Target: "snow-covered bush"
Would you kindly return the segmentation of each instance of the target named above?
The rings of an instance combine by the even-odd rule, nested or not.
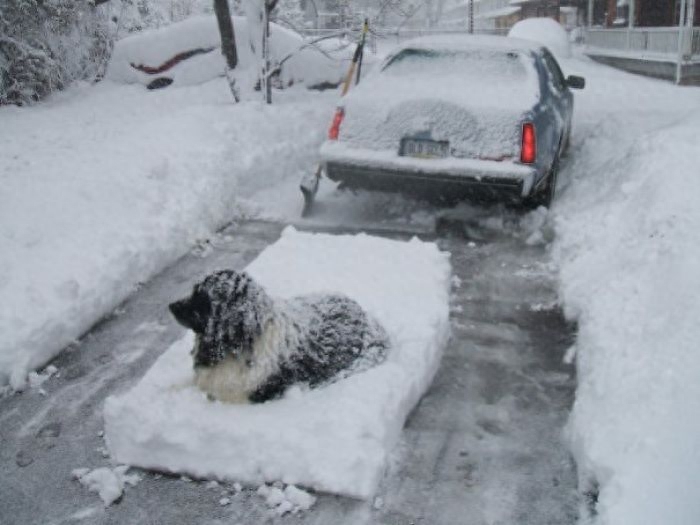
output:
[[[195,15],[213,12],[213,0],[108,0],[96,6],[92,0],[3,0],[0,12],[0,104],[14,104],[23,105],[36,101],[76,80],[94,80],[101,77],[109,59],[114,41],[130,33],[168,25]],[[234,12],[241,2],[234,0]]]
[[[85,0],[5,0],[0,16],[0,104],[26,104],[37,100],[77,79],[93,79],[100,76],[108,58],[110,42],[107,20],[104,11]]]
[[[305,16],[304,10],[302,9],[300,0],[279,0],[276,7],[271,14],[271,20],[272,20],[282,25],[298,30],[304,28]]]
[[[113,25],[114,38],[119,39],[131,33],[137,32],[142,30],[163,27],[196,15],[213,13],[213,0],[112,0],[104,6],[109,9],[109,15]],[[240,0],[233,0],[233,11],[237,10],[236,6],[240,4]]]

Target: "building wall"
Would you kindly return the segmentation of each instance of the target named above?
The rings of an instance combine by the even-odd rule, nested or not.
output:
[[[636,23],[640,26],[669,26],[678,24],[675,18],[676,4],[675,0],[637,0],[639,8]]]
[[[545,17],[551,17],[559,21],[560,10],[559,12],[560,4],[560,0],[539,0],[522,4],[521,9],[522,18]]]
[[[679,21],[680,0],[635,0],[635,12],[634,25],[645,27],[662,27],[678,25]],[[616,19],[623,18],[627,20],[628,6],[617,8],[617,0],[595,0],[594,9],[594,25],[603,23],[607,26],[613,26]],[[694,21],[694,25],[700,25],[700,6],[696,6]]]

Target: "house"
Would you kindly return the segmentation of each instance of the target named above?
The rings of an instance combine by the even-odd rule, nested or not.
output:
[[[700,83],[700,9],[695,9],[695,0],[591,0],[587,9],[589,24],[586,34],[586,54],[595,60],[633,72],[666,79],[672,79],[679,83]]]
[[[560,8],[561,0],[473,0],[473,14],[475,31],[481,32],[506,33],[515,23],[526,18],[539,17],[550,17],[559,21],[561,16]],[[444,10],[439,26],[444,27],[468,27],[468,0],[461,0],[453,3]]]
[[[633,27],[669,27],[678,25],[681,6],[680,0],[634,0],[634,8]],[[598,26],[612,27],[628,25],[631,0],[593,0],[593,25]],[[700,25],[700,10],[696,9],[694,15],[694,25]]]
[[[520,19],[539,17],[550,17],[559,20],[560,12],[560,0],[511,0],[510,5],[520,7]]]

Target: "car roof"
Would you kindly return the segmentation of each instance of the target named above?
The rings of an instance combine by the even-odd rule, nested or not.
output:
[[[400,44],[395,50],[393,54],[405,49],[447,50],[451,51],[474,50],[487,50],[508,52],[517,51],[527,51],[539,53],[543,45],[530,41],[511,37],[487,35],[474,35],[465,33],[447,34],[426,36],[413,39]]]

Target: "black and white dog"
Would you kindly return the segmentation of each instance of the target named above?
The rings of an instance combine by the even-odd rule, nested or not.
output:
[[[170,310],[180,324],[194,331],[196,336],[193,351],[196,385],[212,399],[233,403],[262,402],[281,396],[290,385],[302,383],[313,387],[331,382],[379,363],[384,357],[389,345],[388,338],[383,328],[354,301],[342,295],[318,295],[298,297],[290,300],[273,300],[260,285],[243,272],[224,270],[210,275],[195,285],[190,296],[169,305]]]

